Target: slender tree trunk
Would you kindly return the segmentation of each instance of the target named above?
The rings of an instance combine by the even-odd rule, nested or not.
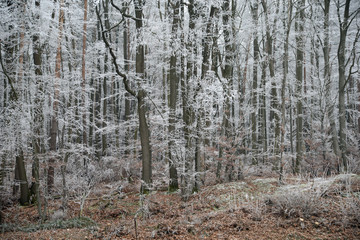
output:
[[[83,31],[82,50],[82,104],[83,110],[82,116],[83,132],[82,136],[83,138],[82,140],[84,145],[88,145],[87,139],[87,135],[86,110],[85,104],[86,88],[85,90],[86,82],[86,72],[85,65],[86,61],[85,60],[86,50],[87,30],[87,11],[88,13],[87,6],[87,0],[84,0],[84,4]]]
[[[44,132],[43,128],[44,120],[43,108],[44,102],[43,104],[44,99],[42,75],[42,51],[40,43],[40,0],[36,0],[35,3],[35,17],[37,29],[32,37],[33,45],[33,59],[35,67],[36,86],[36,90],[34,104],[35,102],[34,117],[34,154],[32,172],[33,181],[32,184],[32,194],[35,198],[37,205],[38,213],[42,222],[44,217],[42,211],[39,185],[40,187],[39,168],[39,159],[37,155],[44,151],[42,147],[44,140]]]
[[[275,71],[274,44],[276,29],[277,17],[274,18],[273,29],[271,34],[270,24],[268,14],[268,10],[267,1],[262,0],[262,4],[264,11],[265,15],[266,27],[266,44],[267,60],[269,68],[270,77],[271,83],[271,104],[270,117],[270,121],[274,121],[275,130],[274,131],[274,151],[277,161],[278,164],[280,160],[279,152],[280,154],[280,126],[279,103],[277,90],[276,86]],[[278,16],[279,10],[280,1],[278,0],[276,2],[276,16]]]
[[[128,126],[132,112],[131,105],[132,107],[132,101],[130,98],[130,93],[126,92],[125,95],[125,111],[124,120],[128,123],[126,129],[124,142],[125,146],[125,150],[124,152],[125,158],[129,158],[130,156],[130,152],[131,130],[132,126]],[[123,42],[124,64],[124,70],[127,75],[130,69],[130,47],[129,24],[129,20],[125,20],[123,24],[124,25],[123,36]],[[123,2],[123,7],[126,8],[128,7],[127,3]]]
[[[176,106],[178,86],[178,77],[176,72],[177,68],[177,52],[174,52],[170,57],[170,68],[169,79],[170,83],[169,104],[169,125],[168,130],[170,139],[168,143],[169,151],[169,167],[170,175],[169,190],[170,192],[178,190],[178,178],[176,166],[177,165],[174,146],[175,145],[176,115]],[[176,40],[179,21],[179,17],[180,1],[178,0],[173,3],[173,14],[172,33],[172,37],[171,48],[174,49],[176,48],[175,44],[175,40]]]
[[[284,147],[285,142],[286,126],[286,97],[285,93],[287,80],[288,68],[288,61],[289,55],[288,51],[289,47],[289,36],[290,32],[293,6],[292,0],[289,1],[287,9],[285,5],[285,0],[283,0],[283,8],[284,8],[283,12],[284,16],[286,13],[287,17],[288,18],[285,18],[283,23],[285,32],[286,33],[285,38],[284,44],[283,65],[283,75],[281,89],[281,141],[280,152],[281,158],[280,156],[279,177],[279,181],[282,182],[283,178],[284,162],[284,158],[283,160],[285,145]]]
[[[259,129],[261,130],[261,134],[259,134],[258,140],[259,148],[262,144],[262,154],[263,162],[264,164],[267,159],[268,142],[267,137],[267,116],[266,111],[267,107],[266,100],[266,72],[267,64],[264,60],[261,64],[261,72],[262,70],[261,79],[261,83],[260,88],[261,94],[259,98],[260,101],[259,106],[260,104],[259,113]]]
[[[59,87],[59,83],[61,76],[61,63],[62,59],[61,54],[61,44],[63,31],[64,13],[63,6],[64,8],[64,0],[61,0],[60,3],[59,24],[59,28],[58,43],[56,55],[55,72],[54,94],[53,107],[53,112],[51,117],[50,140],[50,150],[54,155],[57,150],[57,142],[58,122],[57,118],[58,114],[59,96],[60,92]],[[48,192],[51,193],[53,186],[54,182],[55,160],[55,156],[51,156],[49,160],[48,176],[47,181]]]
[[[339,129],[341,158],[343,166],[345,171],[347,171],[347,160],[346,153],[347,149],[346,142],[346,118],[345,113],[346,115],[345,102],[345,89],[346,85],[345,72],[346,63],[345,62],[345,52],[347,33],[349,25],[348,20],[349,20],[349,16],[350,0],[346,0],[343,19],[342,23],[339,15],[340,25],[340,38],[337,55],[338,61],[339,85]],[[340,6],[337,7],[340,8]]]
[[[251,7],[253,21],[255,26],[254,25],[253,40],[253,53],[254,57],[253,70],[253,79],[251,97],[252,104],[251,121],[251,125],[252,125],[251,129],[252,133],[251,132],[252,148],[252,164],[257,164],[258,160],[257,159],[258,146],[257,148],[257,118],[256,120],[257,104],[258,73],[259,51],[259,46],[257,33],[258,19],[258,0],[256,0],[254,4]]]
[[[328,116],[330,123],[330,129],[332,140],[332,144],[333,150],[336,156],[340,159],[341,157],[338,140],[338,135],[336,127],[335,119],[334,114],[334,104],[331,99],[331,87],[332,83],[331,81],[330,62],[330,55],[329,32],[329,24],[330,4],[330,0],[324,0],[324,39],[323,44],[324,64],[324,68],[325,90],[325,95],[327,108]]]
[[[101,94],[102,90],[101,79],[99,76],[96,80],[95,78],[94,89],[95,93],[94,94],[94,100],[93,104],[94,108],[94,112],[95,132],[94,140],[95,156],[98,162],[99,161],[100,161],[102,153],[101,136],[99,129],[101,129],[102,124],[101,123]],[[97,27],[97,31],[98,35],[97,36],[98,40],[101,40],[102,34],[101,24],[99,20],[98,19]],[[98,72],[101,73],[101,63],[100,59],[97,59],[97,64],[96,62]]]
[[[296,35],[296,96],[297,100],[296,107],[297,111],[296,120],[296,153],[295,172],[299,173],[300,169],[300,165],[303,159],[303,103],[302,94],[303,80],[304,76],[303,74],[304,48],[305,44],[304,43],[304,27],[305,9],[304,11],[305,5],[305,0],[301,0],[298,4],[296,12],[296,21],[295,25]]]
[[[233,69],[232,65],[233,59],[233,53],[234,49],[232,49],[233,44],[231,41],[231,30],[230,0],[224,0],[222,5],[223,17],[224,38],[225,42],[225,65],[223,69],[223,77],[226,79],[227,83],[224,87],[225,87],[225,94],[224,109],[223,120],[224,136],[229,145],[231,142],[231,137],[232,133],[231,126],[231,93],[233,82],[232,77],[233,79]],[[226,159],[226,163],[225,172],[227,181],[232,181],[232,175],[234,168],[234,162],[230,159]],[[227,153],[232,146],[226,146]]]
[[[192,135],[192,125],[194,122],[194,115],[192,107],[192,97],[190,94],[189,83],[194,74],[194,63],[192,59],[194,52],[194,48],[193,43],[192,34],[194,34],[195,24],[195,17],[194,0],[190,0],[188,8],[189,16],[189,33],[190,31],[188,42],[186,43],[186,47],[189,55],[187,59],[186,70],[186,78],[185,75],[182,79],[183,119],[185,125],[184,127],[185,149],[185,158],[183,182],[184,184],[182,194],[183,198],[185,199],[190,195],[193,188],[191,177],[193,169],[193,163],[192,161],[196,154],[194,154],[194,139]],[[184,14],[184,8],[182,8],[182,14]]]
[[[211,48],[214,40],[213,39],[217,38],[216,34],[218,34],[215,30],[215,18],[218,14],[218,8],[214,6],[211,6],[209,16],[207,20],[205,32],[204,31],[205,36],[202,41],[202,56],[201,77],[202,81],[208,81],[212,77],[209,72],[211,66],[213,71],[217,71],[216,67],[212,67],[210,62],[211,56]],[[200,109],[201,114],[198,115],[198,133],[202,133],[203,137],[204,147],[208,149],[211,145],[211,134],[209,130],[207,130],[211,128],[212,121],[211,120],[212,116],[211,109]],[[201,184],[203,184],[205,180],[205,172],[204,174],[205,166],[205,160],[208,156],[206,149],[203,153],[199,167],[201,172],[201,176],[199,178],[201,181]],[[201,119],[205,119],[205,123],[206,129],[200,129],[201,125]],[[217,58],[213,50],[212,58]],[[198,146],[200,146],[200,141],[198,141]],[[197,181],[199,186],[200,185],[200,181]]]
[[[20,145],[16,158],[16,170],[14,170],[18,172],[18,179],[20,183],[20,204],[23,205],[27,205],[29,204],[30,194],[27,177],[26,172],[26,167],[24,159],[24,154],[22,149]],[[18,84],[20,86],[23,80],[24,72],[23,67],[24,69],[24,49],[25,27],[25,22],[23,22],[21,26],[20,38],[19,53],[20,51],[19,61]],[[21,141],[21,134],[20,132],[16,134],[17,136],[17,141]],[[23,7],[22,14],[25,14],[26,7],[26,3],[23,3]],[[22,93],[21,87],[19,93]],[[20,124],[20,119],[18,119],[18,123]]]
[[[108,101],[107,97],[108,87],[108,77],[104,77],[103,82],[103,88],[102,113],[102,129],[105,129],[107,125],[107,115]],[[109,0],[105,0],[104,5],[103,3],[104,8],[104,12],[105,24],[106,29],[110,29],[109,10]],[[101,140],[102,138],[102,156],[106,156],[107,144],[107,136],[106,131],[102,131]],[[108,52],[105,53],[104,62],[104,72],[105,74],[109,71],[108,62],[109,55],[108,57]],[[106,33],[110,42],[112,41],[112,37],[110,32]]]
[[[139,127],[141,145],[142,153],[142,179],[144,183],[141,188],[141,192],[144,193],[148,192],[152,181],[152,169],[151,164],[152,158],[150,142],[150,132],[146,117],[147,108],[145,100],[146,94],[145,90],[139,89],[137,95],[138,105]],[[135,7],[136,29],[138,33],[137,38],[138,43],[136,47],[136,73],[139,81],[144,81],[145,73],[145,57],[144,46],[141,39],[143,37],[141,33],[142,32],[143,22],[142,18],[143,16],[143,8],[144,4],[143,0],[134,0]]]

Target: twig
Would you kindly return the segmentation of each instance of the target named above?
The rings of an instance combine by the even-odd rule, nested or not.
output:
[[[161,112],[155,103],[148,94],[147,96],[154,106],[160,115],[163,120],[165,120],[165,119]]]
[[[2,50],[1,43],[0,41],[0,60],[3,71],[3,72],[7,78],[11,88],[13,94],[11,96],[12,100],[16,101],[18,100],[18,96],[14,87],[12,83],[13,81],[9,75],[8,74],[4,66],[2,56],[2,52],[1,54]]]

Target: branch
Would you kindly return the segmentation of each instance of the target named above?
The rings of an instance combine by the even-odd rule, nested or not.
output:
[[[137,95],[134,90],[131,89],[129,85],[129,81],[126,74],[122,73],[119,69],[119,67],[117,63],[117,58],[110,45],[105,35],[104,27],[101,19],[99,11],[97,5],[96,8],[96,14],[98,19],[99,19],[101,30],[102,37],[104,42],[106,46],[109,50],[110,54],[112,57],[112,61],[115,68],[116,73],[121,77],[123,78],[123,82],[125,86],[126,91],[132,95],[132,96],[137,97]]]
[[[357,10],[352,13],[351,13],[349,17],[351,17],[349,21],[348,22],[347,27],[349,27],[355,18],[358,14],[359,12],[360,14],[360,8],[357,9]]]
[[[112,2],[110,2],[112,6],[116,9],[122,14],[123,18],[125,18],[123,17],[129,18],[136,21],[138,19],[134,17],[125,13],[124,9],[120,9],[118,6],[113,3],[113,0],[110,1]]]
[[[163,120],[165,120],[165,119],[157,105],[155,103],[149,95],[148,93],[147,96],[154,106],[155,108],[158,112]]]
[[[356,43],[358,42],[360,35],[360,29],[357,30],[359,31],[357,31],[355,39],[353,43],[352,54],[353,55],[352,59],[352,63],[349,70],[349,74],[347,78],[345,83],[344,84],[343,89],[344,91],[345,87],[349,81],[351,77],[352,74],[356,72],[352,72],[352,70],[355,64],[356,54],[355,52],[356,48]],[[346,65],[348,64],[351,58],[349,57],[348,61],[347,61]]]
[[[104,31],[105,33],[109,32],[120,25],[122,22],[123,24],[124,19],[124,17],[121,21],[112,27]]]
[[[3,71],[3,72],[7,78],[11,88],[12,94],[9,96],[11,96],[11,100],[18,101],[18,96],[14,87],[12,83],[13,83],[13,81],[9,75],[8,74],[4,66],[2,56],[2,49],[1,40],[0,42],[0,60]]]

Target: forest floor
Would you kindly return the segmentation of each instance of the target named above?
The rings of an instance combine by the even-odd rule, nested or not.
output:
[[[307,180],[288,177],[283,184],[279,184],[276,178],[269,178],[251,177],[246,180],[203,187],[201,192],[192,195],[186,201],[182,200],[179,192],[171,193],[164,191],[154,191],[145,196],[140,196],[135,189],[125,185],[122,192],[114,190],[120,186],[104,184],[96,188],[86,201],[83,213],[84,219],[88,222],[81,228],[71,228],[76,225],[69,224],[70,219],[76,219],[79,213],[79,205],[70,199],[67,218],[54,220],[53,225],[39,227],[37,210],[36,206],[22,207],[18,205],[8,206],[3,212],[5,223],[0,228],[0,239],[295,239],[360,239],[360,175],[339,175],[331,178],[319,178]],[[61,204],[61,200],[49,201],[49,213],[54,215]]]

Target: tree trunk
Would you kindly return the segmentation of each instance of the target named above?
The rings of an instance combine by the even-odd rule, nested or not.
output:
[[[348,20],[349,20],[349,16],[350,0],[346,0],[343,21],[341,22],[339,15],[340,25],[340,38],[337,55],[338,61],[339,85],[339,129],[341,158],[343,166],[345,171],[347,170],[346,143],[346,118],[345,113],[346,115],[345,102],[345,89],[346,85],[345,72],[345,52],[347,33],[349,25]]]
[[[101,117],[101,94],[102,90],[101,79],[99,76],[95,81],[94,92],[95,90],[94,97],[94,111],[95,133],[94,140],[95,156],[98,162],[99,161],[100,161],[102,153],[101,134],[99,130],[102,126]],[[98,40],[101,40],[102,32],[101,25],[100,21],[98,21],[97,28],[98,36]],[[101,72],[101,63],[100,59],[98,59],[96,65],[97,63],[97,69],[100,74]]]
[[[170,67],[169,80],[170,84],[169,103],[169,125],[168,130],[170,139],[168,143],[169,150],[169,168],[170,174],[169,191],[172,192],[178,190],[178,177],[176,168],[177,164],[175,153],[175,146],[176,114],[176,106],[178,86],[178,77],[176,72],[177,60],[177,52],[173,52],[170,58]],[[175,43],[177,37],[177,33],[179,21],[179,15],[180,1],[178,0],[173,4],[173,14],[172,33],[172,37],[171,48],[174,49],[176,48]]]
[[[330,124],[330,132],[332,139],[332,144],[333,150],[335,155],[340,159],[341,157],[338,140],[338,135],[334,115],[334,104],[331,99],[331,89],[332,81],[331,83],[330,60],[330,55],[329,32],[329,24],[330,0],[324,0],[324,39],[323,44],[324,64],[324,68],[325,90],[325,94],[328,116]]]
[[[108,101],[107,97],[108,92],[107,85],[108,77],[104,77],[103,82],[103,87],[102,118],[102,129],[106,129],[107,123],[107,115]],[[110,29],[109,12],[109,0],[105,0],[105,3],[103,4],[104,8],[104,12],[105,24],[106,29]],[[102,143],[102,154],[100,155],[104,156],[106,155],[107,143],[107,136],[106,131],[102,131],[102,137],[101,135]],[[104,62],[104,73],[106,74],[108,71],[108,52],[105,53]],[[109,41],[111,42],[111,34],[110,32],[105,34],[109,35],[108,36]]]
[[[303,159],[303,102],[302,95],[303,77],[304,79],[303,72],[304,50],[305,43],[304,45],[304,27],[305,9],[304,11],[305,5],[305,0],[301,0],[298,4],[296,14],[296,21],[295,25],[296,35],[296,96],[297,100],[296,107],[297,111],[296,120],[296,153],[295,172],[299,173],[300,169],[300,165]]]
[[[20,183],[20,204],[23,205],[28,205],[29,203],[30,194],[28,184],[25,167],[23,151],[21,149],[19,153],[16,157],[16,165],[18,169],[18,175]]]
[[[251,121],[251,125],[252,125],[251,129],[252,133],[251,132],[252,150],[252,164],[256,164],[258,163],[257,156],[257,151],[258,153],[257,146],[257,120],[256,118],[257,106],[258,74],[259,51],[259,46],[257,33],[258,19],[258,0],[256,0],[254,4],[251,7],[252,16],[253,20],[255,26],[254,27],[255,29],[253,33],[253,53],[254,57],[253,70],[253,79],[251,97],[252,104]]]
[[[275,63],[274,52],[273,48],[275,36],[276,29],[277,17],[274,18],[273,29],[271,34],[270,24],[268,14],[268,10],[267,1],[262,0],[262,4],[264,11],[265,15],[266,29],[266,44],[267,60],[269,68],[270,77],[271,83],[271,104],[270,117],[270,121],[274,121],[275,130],[274,131],[274,150],[275,156],[277,160],[277,164],[279,164],[280,158],[279,154],[280,152],[280,125],[279,106],[278,95],[276,86],[275,71]],[[278,15],[280,2],[281,1],[277,0],[276,3],[276,15]]]
[[[23,205],[27,205],[29,204],[30,194],[26,173],[26,166],[24,160],[24,156],[23,151],[20,146],[18,152],[19,150],[19,152],[16,157],[16,170],[14,170],[18,172],[18,179],[20,183],[20,204]],[[21,26],[20,39],[19,50],[20,54],[19,59],[19,64],[18,81],[20,87],[20,83],[23,81],[24,69],[24,49],[25,27],[25,23],[23,22]],[[20,13],[25,14],[26,7],[26,3],[23,3],[23,9]],[[17,140],[21,142],[21,136],[19,131],[16,135],[17,135]],[[19,123],[20,125],[20,120]]]
[[[193,128],[192,125],[194,122],[194,115],[192,107],[192,100],[193,98],[190,94],[189,83],[194,73],[194,63],[192,59],[194,52],[193,40],[191,34],[189,34],[189,39],[187,40],[186,47],[189,55],[187,60],[186,69],[186,75],[187,76],[182,76],[181,81],[183,113],[184,128],[185,148],[185,157],[182,193],[183,198],[186,199],[190,195],[192,191],[194,186],[192,185],[191,176],[193,173],[193,163],[192,161],[196,154],[194,154],[194,139],[192,135]],[[195,17],[194,0],[190,0],[188,8],[189,16],[189,32],[193,33],[195,26]],[[184,9],[182,6],[182,17],[184,17]],[[185,62],[183,59],[182,64]]]
[[[84,4],[83,31],[82,51],[82,108],[83,106],[82,112],[83,110],[82,117],[83,130],[82,137],[82,141],[85,146],[88,146],[87,135],[86,110],[85,103],[86,89],[85,88],[86,84],[85,59],[86,50],[87,30],[87,11],[88,13],[87,6],[87,0],[84,0]]]
[[[224,0],[222,5],[223,17],[224,38],[225,44],[225,65],[222,70],[223,76],[226,80],[226,85],[224,84],[225,93],[224,106],[224,110],[222,127],[224,130],[224,136],[226,140],[226,144],[232,144],[231,137],[232,132],[231,127],[231,101],[230,103],[231,97],[231,92],[233,84],[233,67],[232,65],[234,53],[233,54],[234,49],[232,49],[231,35],[230,10],[230,0]],[[226,164],[225,171],[226,177],[225,177],[227,181],[232,181],[232,174],[234,167],[234,163],[232,159],[225,159]],[[225,146],[225,147],[227,154],[232,146]],[[221,146],[222,149],[224,146]]]
[[[141,145],[142,153],[142,177],[143,183],[141,187],[141,192],[146,193],[149,191],[152,180],[151,155],[150,136],[150,132],[146,117],[147,108],[145,100],[146,94],[145,90],[141,89],[137,92],[138,105],[139,127]],[[142,31],[143,23],[142,19],[144,2],[141,0],[134,0],[135,7],[136,29],[138,33],[137,38],[138,43],[136,47],[136,71],[137,77],[140,81],[144,81],[145,66],[145,57],[144,46],[141,42],[143,37],[141,33]]]
[[[42,211],[39,185],[40,187],[39,168],[39,159],[37,155],[45,150],[42,146],[44,142],[44,132],[43,128],[44,120],[43,107],[44,103],[43,94],[42,67],[42,51],[40,43],[40,12],[40,0],[35,1],[36,12],[35,16],[36,24],[38,28],[35,32],[32,37],[33,45],[33,59],[35,67],[36,86],[36,90],[34,104],[35,104],[34,111],[34,118],[33,122],[34,126],[34,137],[33,141],[34,151],[34,155],[32,169],[32,194],[34,199],[37,204],[38,213],[42,221],[43,219],[43,215]]]
[[[123,36],[123,42],[124,64],[124,70],[127,75],[130,69],[130,50],[129,21],[125,20],[123,24],[124,25]],[[132,101],[130,98],[130,93],[126,92],[125,95],[125,110],[124,121],[129,122],[132,112]],[[124,152],[125,158],[129,159],[130,155],[130,151],[131,131],[132,126],[127,126],[126,129],[124,142],[125,146],[125,150]],[[127,3],[124,2],[123,5],[124,8],[128,7]]]
[[[57,150],[57,142],[58,122],[57,118],[58,114],[59,94],[60,92],[59,87],[59,83],[61,76],[61,48],[61,44],[63,31],[64,13],[63,7],[64,5],[64,0],[61,0],[60,3],[59,24],[59,28],[58,43],[56,56],[55,71],[54,95],[53,106],[53,111],[51,119],[50,138],[50,150],[54,155]],[[54,184],[55,158],[54,156],[51,156],[49,160],[48,176],[47,180],[47,184],[48,192],[51,193]]]
[[[288,8],[286,8],[285,4],[285,0],[283,0],[283,8],[284,8],[283,12],[284,16],[286,13],[287,17],[288,18],[284,18],[284,22],[283,22],[285,33],[286,33],[285,38],[284,44],[283,65],[283,75],[281,89],[281,139],[280,152],[279,177],[279,181],[282,182],[283,180],[283,172],[284,168],[283,167],[285,163],[283,159],[285,146],[284,147],[285,141],[285,137],[286,131],[285,133],[286,125],[286,97],[285,93],[287,80],[288,68],[288,61],[289,55],[288,51],[289,47],[289,37],[291,25],[292,17],[292,13],[293,5],[292,1],[289,1]]]

